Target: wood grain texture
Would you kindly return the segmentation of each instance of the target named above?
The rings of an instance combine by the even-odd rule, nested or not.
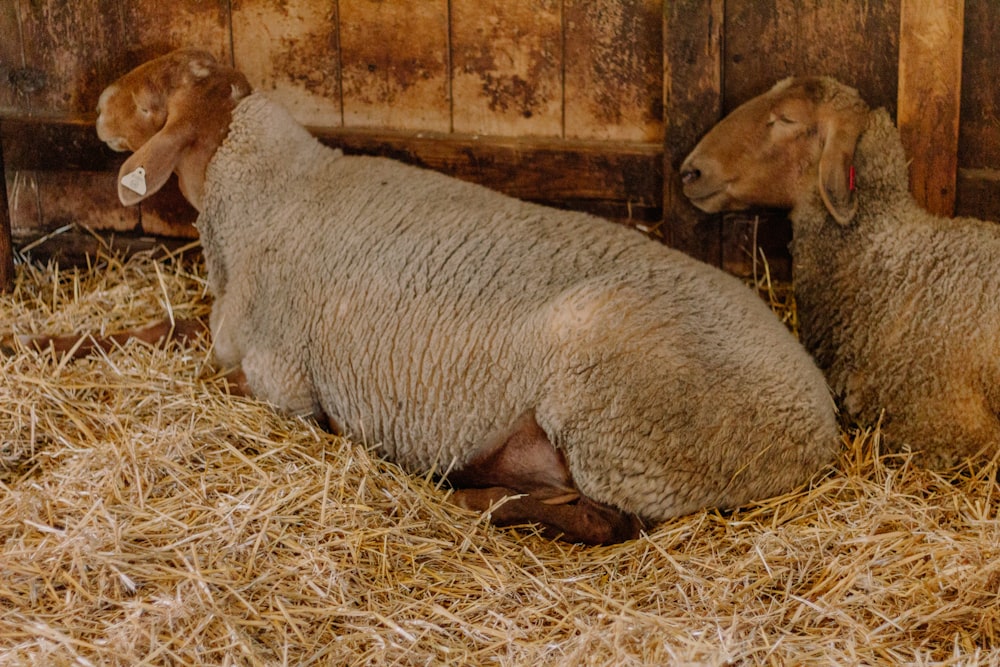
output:
[[[26,68],[23,51],[20,23],[17,3],[8,1],[0,2],[0,113],[13,113],[27,108],[26,100],[20,99],[26,94],[22,89],[33,86],[30,69]]]
[[[572,138],[653,141],[663,140],[663,0],[566,0],[565,5],[565,136]]]
[[[236,67],[245,74],[255,89],[269,91],[303,124],[324,127],[336,127],[342,125],[337,14],[336,3],[305,0],[232,0],[232,25],[234,58]]]
[[[899,60],[899,3],[860,0],[727,0],[725,20],[725,50],[723,92],[723,111],[727,113],[746,100],[768,89],[777,81],[787,76],[816,74],[832,76],[856,88],[871,105],[885,107],[894,114],[896,106],[896,70]]]
[[[701,215],[682,194],[679,170],[681,163],[700,138],[722,115],[722,35],[724,0],[675,0],[667,3],[664,13],[663,43],[665,124],[664,135],[664,235],[670,244],[698,259],[716,265],[722,262],[721,216]]]
[[[447,132],[451,123],[449,92],[448,40],[448,0],[395,0],[391,2],[376,0],[353,0],[339,3],[344,125]]]
[[[926,209],[938,215],[952,215],[955,207],[958,141],[961,95],[961,77],[964,13],[964,1],[944,3],[927,0],[901,0],[898,106],[898,124],[905,149],[910,159],[910,185],[915,198]]]
[[[119,0],[122,7],[121,31],[124,44],[119,75],[148,60],[180,47],[194,47],[206,50],[225,62],[232,63],[230,6],[229,0],[173,0],[169,3],[158,0]]]
[[[452,91],[452,115],[454,131],[462,133],[508,136],[561,136],[563,131],[562,48],[561,0],[451,0]]]
[[[37,172],[26,169],[20,169],[6,160],[5,171],[8,199],[8,206],[9,216],[12,233],[16,233],[20,230],[25,229],[40,228],[42,220],[39,193]]]
[[[11,221],[10,217],[5,174],[6,170],[2,151],[0,151],[0,199],[0,292],[8,293],[13,289],[14,281],[13,246]]]
[[[1000,86],[995,84],[1000,67],[1000,4],[987,0],[966,3],[963,39],[961,106],[958,151],[958,170],[955,211],[957,215],[977,217],[1000,222]]]
[[[117,75],[109,67],[111,60],[107,54],[121,52],[121,9],[119,0],[80,0],[73,2],[58,0],[14,0],[18,5],[26,65],[38,73],[31,91],[24,96],[27,107],[37,112],[76,112],[93,110],[103,86]]]
[[[138,207],[124,208],[119,201],[117,194],[117,174],[109,172],[69,171],[42,171],[37,173],[41,215],[41,219],[38,228],[46,231],[72,224],[95,230],[132,231],[137,227],[139,220]]]

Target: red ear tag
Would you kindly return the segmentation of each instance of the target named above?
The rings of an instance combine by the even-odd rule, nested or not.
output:
[[[855,168],[852,164],[849,169],[849,189],[851,192],[855,191]]]

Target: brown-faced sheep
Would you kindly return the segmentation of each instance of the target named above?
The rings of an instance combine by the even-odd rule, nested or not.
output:
[[[929,466],[944,467],[981,454],[995,455],[1000,443],[1000,226],[968,218],[951,219],[932,216],[916,203],[908,188],[907,162],[898,132],[885,109],[870,110],[856,90],[827,77],[788,78],[733,111],[704,137],[681,166],[684,191],[694,204],[708,212],[759,205],[790,208],[793,227],[793,274],[803,342],[817,360],[850,416],[872,424],[884,413],[884,434],[893,448],[912,447]]]
[[[634,537],[642,521],[659,521],[708,506],[731,507],[791,489],[809,479],[833,458],[838,440],[832,399],[816,365],[755,294],[739,281],[623,227],[583,214],[527,204],[473,184],[387,159],[346,156],[319,143],[280,106],[250,91],[244,76],[198,51],[182,50],[145,64],[110,86],[101,97],[98,133],[111,147],[135,151],[121,169],[119,196],[127,206],[150,196],[176,171],[185,196],[200,210],[199,226],[214,303],[210,321],[217,364],[241,370],[248,391],[289,412],[327,418],[340,429],[375,444],[383,454],[413,472],[447,471],[461,505],[491,512],[499,524],[533,520],[573,541],[604,542]]]

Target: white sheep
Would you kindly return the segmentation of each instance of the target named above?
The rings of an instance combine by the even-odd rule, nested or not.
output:
[[[685,194],[701,209],[711,212],[757,205],[791,208],[793,273],[803,343],[815,356],[847,412],[856,419],[873,425],[882,415],[886,441],[893,449],[912,448],[927,466],[948,467],[968,457],[997,454],[1000,441],[1000,228],[996,224],[967,218],[952,219],[932,216],[916,203],[908,188],[907,162],[898,132],[885,109],[870,110],[856,90],[829,78],[807,77],[786,79],[733,111],[705,136],[686,159],[681,170]]]
[[[708,506],[733,507],[791,489],[811,478],[835,456],[838,434],[832,398],[815,363],[756,295],[741,282],[621,226],[583,214],[525,203],[482,187],[384,158],[348,156],[320,144],[280,106],[251,91],[244,77],[201,52],[184,49],[145,64],[110,86],[101,97],[97,132],[112,148],[134,150],[121,169],[120,199],[129,206],[154,193],[174,170],[186,196],[201,213],[197,221],[214,301],[210,322],[216,361],[222,368],[242,369],[242,387],[288,412],[328,419],[335,428],[376,444],[380,452],[412,472],[447,471],[459,504],[491,514],[500,525],[533,520],[569,540],[596,543],[632,538],[646,521],[657,522]]]

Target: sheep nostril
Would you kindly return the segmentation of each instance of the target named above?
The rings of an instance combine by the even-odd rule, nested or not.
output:
[[[689,169],[681,171],[681,179],[683,184],[688,185],[698,180],[701,176],[701,170],[694,168]]]

